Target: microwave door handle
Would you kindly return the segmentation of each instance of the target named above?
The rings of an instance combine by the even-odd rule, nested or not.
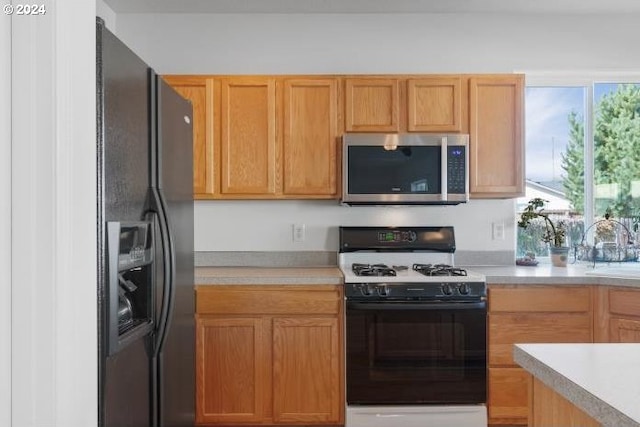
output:
[[[447,137],[442,135],[440,147],[441,145],[441,201],[448,201],[448,183],[447,170],[448,160],[447,162],[448,144]]]

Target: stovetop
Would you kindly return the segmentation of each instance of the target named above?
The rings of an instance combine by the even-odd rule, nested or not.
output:
[[[454,260],[455,244],[452,227],[341,227],[341,246],[338,263],[344,276],[345,286],[345,294],[348,299],[385,300],[401,299],[417,300],[421,299],[450,301],[457,300],[468,301],[486,298],[486,281],[484,275],[455,266]]]
[[[438,256],[441,254],[409,253],[354,252],[354,253],[339,254],[339,266],[345,278],[345,283],[404,283],[485,282],[484,275],[465,269],[453,266],[452,258],[448,253],[446,257]],[[364,275],[357,273],[364,270]]]

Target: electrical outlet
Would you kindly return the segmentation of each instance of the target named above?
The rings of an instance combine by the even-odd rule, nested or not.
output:
[[[305,240],[306,228],[305,224],[293,224],[293,241],[296,242],[302,242]]]
[[[505,232],[504,227],[505,229],[504,223],[500,222],[501,223],[494,223],[496,222],[492,223],[492,239],[495,240],[504,240],[505,238]]]

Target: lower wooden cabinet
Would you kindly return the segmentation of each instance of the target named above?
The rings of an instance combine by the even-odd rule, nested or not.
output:
[[[526,425],[528,421],[529,407],[528,373],[513,362],[513,343],[568,343],[593,342],[593,323],[592,290],[590,286],[530,285],[489,285],[488,349],[489,353],[489,396],[488,407],[490,424]]]
[[[602,425],[585,413],[583,411],[537,379],[533,378],[531,386],[531,415],[529,423],[529,427],[599,427]]]
[[[597,304],[595,330],[596,338],[596,342],[631,343],[640,343],[640,289],[606,286],[602,286],[597,289]]]
[[[271,425],[340,424],[344,422],[343,340],[342,325],[342,287],[329,285],[294,286],[246,285],[202,286],[197,289],[196,329],[196,423],[203,425],[230,425],[234,424]]]

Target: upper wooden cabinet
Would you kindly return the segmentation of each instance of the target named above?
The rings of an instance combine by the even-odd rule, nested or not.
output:
[[[470,176],[470,192],[472,198],[499,198],[518,197],[524,195],[524,136],[523,131],[524,77],[520,75],[502,75],[498,76],[483,76],[471,77],[469,82]]]
[[[435,76],[416,79],[407,79],[407,111],[408,121],[407,130],[411,132],[460,132],[462,128],[462,103],[461,99],[462,87],[462,80],[459,76],[447,77],[439,77]]]
[[[193,134],[194,196],[198,198],[214,192],[214,165],[213,134],[211,130],[212,118],[207,113],[211,111],[212,93],[211,88],[207,89],[206,79],[176,76],[164,78],[182,97],[191,101],[193,110]]]
[[[191,100],[194,108],[194,193],[196,199],[278,199],[285,198],[326,199],[337,198],[340,172],[338,165],[340,156],[338,149],[342,127],[341,91],[338,78],[321,78],[301,76],[293,78],[277,76],[165,76],[166,80],[184,97]]]
[[[199,199],[338,199],[340,192],[340,137],[345,132],[445,132],[470,134],[470,192],[472,198],[505,198],[521,196],[524,191],[524,156],[523,125],[524,79],[522,75],[409,75],[368,76],[165,76],[166,80],[186,98],[191,99],[194,109],[194,194]]]
[[[345,83],[345,130],[349,132],[399,132],[399,122],[400,101],[399,94],[399,79],[346,78]]]
[[[221,80],[220,98],[221,108],[220,142],[221,146],[221,194],[267,195],[276,193],[276,153],[277,149],[276,122],[276,82],[274,78],[234,78]]]
[[[332,196],[337,195],[337,150],[339,139],[338,120],[340,116],[338,100],[338,79],[307,79],[284,80],[283,120],[284,124],[283,135],[283,191],[283,195]]]

